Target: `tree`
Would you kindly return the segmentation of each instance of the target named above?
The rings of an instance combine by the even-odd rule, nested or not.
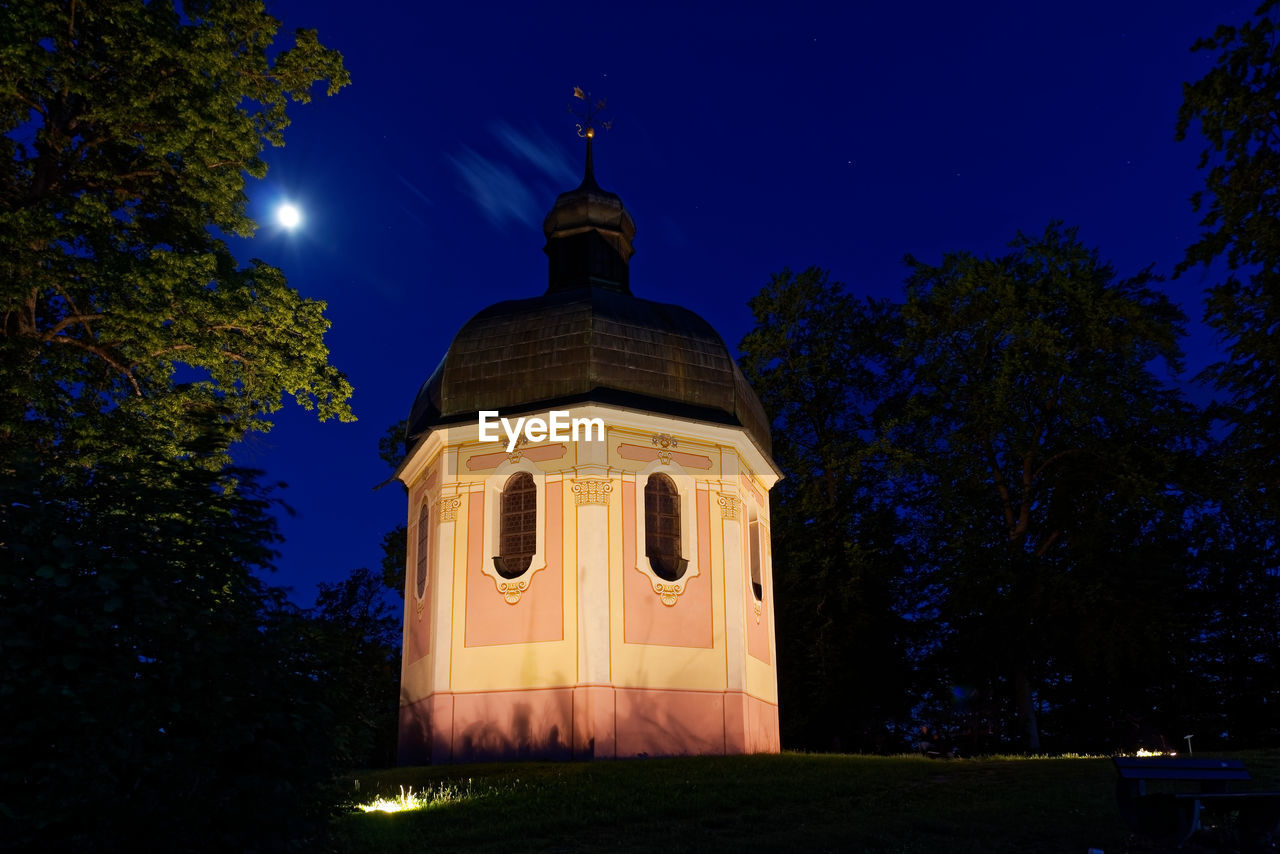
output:
[[[1205,171],[1205,189],[1192,195],[1193,209],[1203,213],[1201,238],[1189,248],[1179,270],[1226,261],[1225,278],[1209,290],[1205,319],[1227,342],[1226,359],[1215,364],[1205,373],[1228,398],[1220,414],[1231,428],[1230,446],[1247,461],[1248,482],[1271,493],[1273,506],[1280,491],[1280,359],[1280,189],[1280,115],[1275,107],[1280,96],[1280,39],[1275,15],[1279,0],[1267,0],[1259,5],[1253,19],[1238,27],[1219,26],[1212,37],[1198,39],[1192,50],[1217,52],[1215,65],[1201,80],[1186,84],[1177,124],[1177,138],[1183,140],[1196,120],[1207,144],[1199,161]]]
[[[240,269],[219,233],[249,236],[255,228],[246,211],[245,178],[264,176],[263,144],[282,145],[289,100],[307,102],[314,82],[327,79],[330,94],[349,82],[339,54],[320,45],[313,31],[298,30],[294,46],[268,59],[279,24],[255,2],[62,2],[7,4],[0,12],[4,47],[0,51],[0,313],[0,413],[0,455],[65,453],[67,437],[104,433],[103,416],[124,408],[153,421],[175,450],[207,420],[220,420],[236,433],[270,427],[265,418],[287,395],[324,417],[349,418],[350,385],[326,358],[324,304],[299,297],[279,271],[257,260]]]
[[[407,556],[407,528],[405,522],[399,522],[390,530],[384,533],[381,543],[383,554],[380,564],[382,584],[403,598],[405,591]],[[402,419],[389,426],[379,441],[379,456],[394,471],[407,456],[406,436],[407,420]],[[401,490],[407,497],[407,490],[401,482]]]
[[[248,430],[264,430],[286,396],[326,417],[350,420],[348,381],[328,363],[322,303],[302,298],[276,270],[256,260],[241,268],[220,235],[249,235],[244,180],[264,175],[263,145],[282,145],[289,101],[305,102],[319,80],[332,92],[349,82],[339,54],[323,47],[312,31],[297,31],[294,47],[275,53],[277,23],[253,0],[166,2],[49,0],[0,6],[0,433],[0,731],[0,802],[7,843],[79,850],[243,850],[282,847],[307,839],[320,815],[319,787],[332,776],[334,721],[316,682],[293,669],[273,628],[284,599],[258,577],[270,567],[276,536],[269,492],[253,472],[227,467],[230,446]]]
[[[1200,466],[1203,499],[1188,518],[1192,547],[1189,553],[1185,607],[1196,621],[1181,682],[1187,683],[1177,699],[1184,707],[1189,731],[1224,737],[1236,746],[1280,746],[1280,724],[1274,711],[1280,703],[1280,576],[1280,518],[1265,504],[1265,496],[1258,490],[1239,488],[1246,478],[1239,468],[1242,459],[1232,450],[1219,444],[1207,450]]]
[[[381,578],[362,567],[337,584],[321,584],[313,615],[312,652],[321,664],[326,696],[350,731],[349,743],[341,746],[346,767],[380,767],[395,764],[399,698],[401,615],[391,610]]]
[[[812,267],[797,275],[783,270],[749,301],[756,323],[740,344],[742,369],[773,419],[773,454],[785,476],[773,493],[772,527],[778,624],[780,699],[787,743],[810,748],[884,749],[897,746],[885,722],[906,717],[910,669],[904,658],[908,625],[899,610],[899,586],[905,562],[898,545],[899,523],[877,441],[876,409],[893,390],[892,357],[900,334],[892,307],[882,302],[856,300],[824,271]]]
[[[306,683],[305,695],[313,695],[322,708],[321,722],[324,727],[323,762],[335,773],[394,764],[398,721],[400,637],[401,620],[386,600],[386,591],[377,575],[361,567],[336,584],[319,583],[316,605],[306,610],[284,600],[269,612],[263,626],[274,655],[292,676]]]
[[[1073,231],[1054,223],[1040,237],[1017,236],[1008,255],[989,259],[949,252],[937,267],[911,259],[902,361],[913,382],[907,403],[890,428],[894,443],[913,457],[923,500],[915,506],[932,530],[928,564],[941,597],[940,616],[947,634],[945,650],[954,682],[1009,696],[1027,748],[1040,748],[1039,708],[1048,703],[1045,687],[1081,676],[1079,653],[1091,625],[1132,658],[1119,669],[1126,673],[1154,648],[1144,620],[1162,616],[1180,566],[1168,551],[1169,526],[1179,518],[1177,507],[1168,506],[1181,452],[1194,437],[1193,411],[1151,371],[1157,359],[1178,370],[1182,315],[1153,287],[1149,271],[1123,281]],[[1106,617],[1138,604],[1139,595],[1152,594],[1117,625]],[[1123,642],[1116,637],[1116,625],[1128,627]]]
[[[269,493],[250,471],[192,464],[189,456],[222,455],[222,447],[188,448],[181,458],[140,442],[131,458],[68,470],[56,477],[29,461],[0,479],[0,530],[4,530],[4,559],[0,561],[0,785],[0,812],[5,816],[5,843],[24,850],[271,850],[313,835],[325,811],[319,792],[333,770],[330,749],[335,724],[316,685],[290,667],[268,627],[283,595],[260,582],[257,573],[269,566],[277,537]],[[134,443],[146,434],[119,437]]]

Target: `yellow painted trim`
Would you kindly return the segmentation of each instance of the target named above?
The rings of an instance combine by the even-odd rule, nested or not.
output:
[[[776,673],[774,667],[770,664],[766,664],[751,656],[746,656],[746,692],[750,695],[776,704],[778,699],[777,690]]]

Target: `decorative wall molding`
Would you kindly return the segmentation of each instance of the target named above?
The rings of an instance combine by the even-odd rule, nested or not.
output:
[[[613,490],[612,481],[600,479],[579,479],[573,481],[572,490],[575,496],[575,506],[594,504],[608,506],[610,502],[610,496]]]
[[[654,592],[658,594],[663,605],[670,607],[675,605],[679,597],[683,592],[685,584],[685,578],[674,582],[669,582],[653,579],[652,584]]]
[[[665,606],[673,607],[684,592],[689,581],[702,573],[698,558],[697,519],[697,487],[695,478],[681,469],[679,456],[688,456],[678,454],[673,469],[662,472],[661,467],[666,464],[660,459],[654,460],[637,474],[634,489],[634,568],[646,577],[653,591]],[[645,551],[646,541],[646,521],[644,493],[649,477],[660,473],[672,480],[680,497],[681,543],[683,570],[678,580],[667,580],[656,573]]]
[[[670,465],[674,464],[682,467],[707,471],[712,469],[713,463],[710,457],[703,455],[661,448],[653,445],[647,446],[625,443],[620,443],[617,448],[618,455],[623,459],[641,462],[656,461],[663,465]]]
[[[566,455],[566,446],[560,443],[550,444],[528,445],[526,440],[522,437],[521,444],[510,453],[503,451],[481,454],[475,454],[467,458],[466,467],[468,471],[491,470],[508,462],[517,463],[524,459],[537,462],[561,459]]]
[[[535,574],[546,568],[545,547],[545,527],[547,523],[547,511],[545,499],[546,477],[532,461],[533,451],[548,450],[544,445],[525,449],[528,453],[522,461],[503,462],[485,478],[482,532],[483,538],[481,572],[492,579],[496,588],[508,604],[515,605],[520,601],[521,594],[528,589]],[[536,509],[536,546],[528,567],[518,576],[509,578],[499,572],[495,562],[500,554],[501,516],[501,502],[503,490],[508,479],[518,472],[525,472],[532,477],[535,485]],[[517,447],[512,454],[521,454],[521,448]],[[563,454],[563,445],[558,451]]]
[[[518,603],[523,592],[528,589],[532,573],[528,572],[514,579],[506,579],[499,576],[493,576],[498,592],[502,594],[507,603],[513,605]]]
[[[739,518],[742,501],[737,496],[725,493],[720,493],[717,502],[721,509],[723,519],[730,520],[735,520]]]
[[[659,434],[654,434],[651,439],[653,445],[658,447],[658,458],[661,464],[666,465],[670,465],[672,458],[672,453],[671,449],[678,446],[678,440],[669,434],[661,433]]]
[[[461,503],[461,499],[456,497],[441,497],[437,502],[437,524],[449,521],[456,521],[458,509]]]

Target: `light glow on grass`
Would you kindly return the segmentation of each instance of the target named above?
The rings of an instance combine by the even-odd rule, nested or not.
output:
[[[469,779],[465,790],[453,785],[444,785],[437,789],[415,793],[411,785],[407,791],[402,785],[398,797],[388,798],[380,795],[370,802],[357,804],[358,809],[366,813],[378,812],[387,813],[394,813],[419,810],[450,803],[460,802],[471,797],[471,787]]]

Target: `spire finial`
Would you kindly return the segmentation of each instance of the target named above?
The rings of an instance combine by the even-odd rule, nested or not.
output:
[[[603,130],[609,130],[612,125],[612,119],[602,120],[599,116],[600,112],[605,109],[607,102],[603,98],[593,101],[590,93],[585,91],[576,85],[573,90],[574,98],[583,102],[581,111],[577,110],[573,104],[569,104],[568,111],[580,120],[576,125],[578,136],[586,139],[586,161],[583,186],[595,184],[593,169],[593,150],[592,145],[597,125]]]

